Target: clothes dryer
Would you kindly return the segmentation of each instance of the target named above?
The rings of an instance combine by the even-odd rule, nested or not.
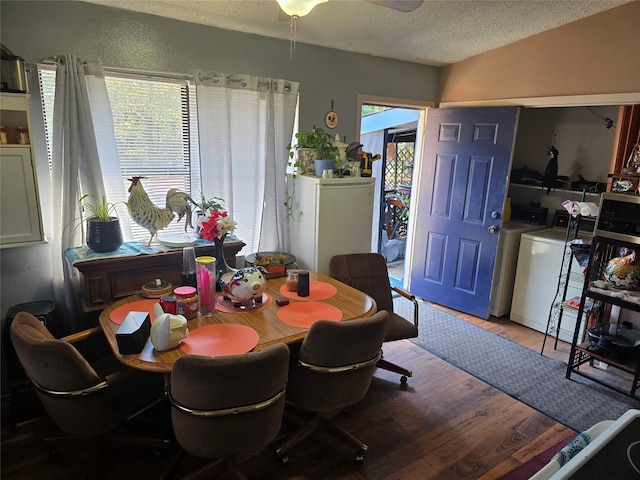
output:
[[[559,279],[567,270],[565,262],[565,272],[561,272],[561,268],[567,240],[572,241],[576,235],[567,235],[567,227],[555,227],[521,234],[521,236],[510,317],[511,320],[544,333],[546,329],[552,304],[561,299],[562,291],[557,297]],[[567,288],[566,299],[581,295],[584,279],[582,268],[572,256],[570,273],[567,279]],[[563,314],[559,336],[560,340],[571,342],[577,319],[576,313],[566,309]],[[583,222],[576,238],[588,243],[592,235],[594,222]],[[567,220],[557,215],[553,225],[567,225]]]

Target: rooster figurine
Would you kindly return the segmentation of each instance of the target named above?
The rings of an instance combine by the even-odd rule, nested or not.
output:
[[[192,198],[187,194],[174,189],[168,191],[166,197],[166,208],[158,208],[149,198],[140,181],[143,177],[135,176],[130,179],[131,184],[128,190],[129,193],[128,204],[130,212],[132,218],[137,224],[146,229],[151,233],[151,237],[148,243],[149,246],[158,231],[168,226],[173,219],[178,215],[177,222],[181,220],[183,216],[186,216],[185,225],[185,233],[188,226],[193,228],[191,220],[192,216],[192,211],[191,204],[195,204]]]
[[[620,256],[610,259],[605,268],[604,278],[616,288],[628,290],[637,290],[640,286],[640,264],[637,263],[636,251],[623,247],[620,250]]]

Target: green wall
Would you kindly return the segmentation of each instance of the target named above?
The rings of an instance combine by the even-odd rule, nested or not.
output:
[[[357,110],[357,94],[364,94],[436,102],[438,98],[440,68],[362,55],[297,43],[292,62],[289,56],[289,41],[231,31],[86,3],[62,1],[1,1],[1,43],[30,63],[59,54],[71,53],[85,59],[101,58],[103,65],[137,69],[186,73],[194,69],[211,70],[223,73],[240,73],[286,79],[300,82],[300,128],[305,130],[314,126],[324,126],[324,117],[334,101],[334,109],[340,114],[340,123],[335,132],[353,142],[359,116]]]
[[[203,69],[226,73],[238,73],[279,78],[300,82],[300,128],[308,131],[313,125],[324,126],[324,119],[333,99],[335,110],[340,114],[340,125],[334,130],[349,141],[354,140],[359,114],[357,110],[357,94],[437,102],[440,74],[439,68],[350,53],[298,43],[292,63],[289,57],[289,42],[173,20],[80,2],[62,1],[20,1],[0,0],[0,41],[16,55],[21,56],[29,65],[58,54],[71,53],[88,60],[100,58],[105,66],[168,72],[187,73],[194,69]],[[49,244],[44,246],[4,249],[0,251],[0,314],[3,318],[13,304],[52,298],[51,263],[59,254],[52,254]],[[46,159],[37,158],[39,183],[46,231],[50,192]],[[37,97],[32,97],[32,133],[37,136],[42,120],[34,117],[38,110]],[[36,156],[44,157],[42,146],[35,138]]]

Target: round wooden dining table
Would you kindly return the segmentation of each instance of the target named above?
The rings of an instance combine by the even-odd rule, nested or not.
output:
[[[176,348],[158,352],[148,338],[140,353],[120,354],[116,333],[124,317],[130,311],[148,311],[153,322],[153,304],[160,300],[146,299],[140,295],[133,295],[112,304],[102,311],[99,318],[100,325],[113,352],[120,362],[132,368],[153,372],[170,373],[176,359],[188,353],[208,355],[242,353],[252,350],[257,351],[278,343],[291,344],[302,340],[313,322],[322,319],[345,321],[372,316],[378,310],[375,301],[365,293],[321,273],[310,272],[310,296],[298,298],[297,293],[286,290],[285,277],[272,278],[268,280],[262,302],[251,308],[243,309],[234,307],[219,294],[216,312],[212,315],[195,317],[187,322],[190,333]],[[286,298],[290,303],[281,306],[275,301],[279,298]],[[223,335],[219,339],[212,338],[219,334]]]

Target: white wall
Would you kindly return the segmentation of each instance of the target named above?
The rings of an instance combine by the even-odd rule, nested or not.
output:
[[[618,106],[598,106],[589,108],[585,107],[543,108],[522,108],[519,121],[514,152],[513,168],[521,168],[525,166],[529,169],[534,169],[543,174],[548,163],[547,148],[553,144],[559,151],[559,162],[558,175],[570,176],[569,180],[578,180],[580,174],[589,181],[606,182],[609,168],[616,128],[607,129],[603,117],[616,121]]]

